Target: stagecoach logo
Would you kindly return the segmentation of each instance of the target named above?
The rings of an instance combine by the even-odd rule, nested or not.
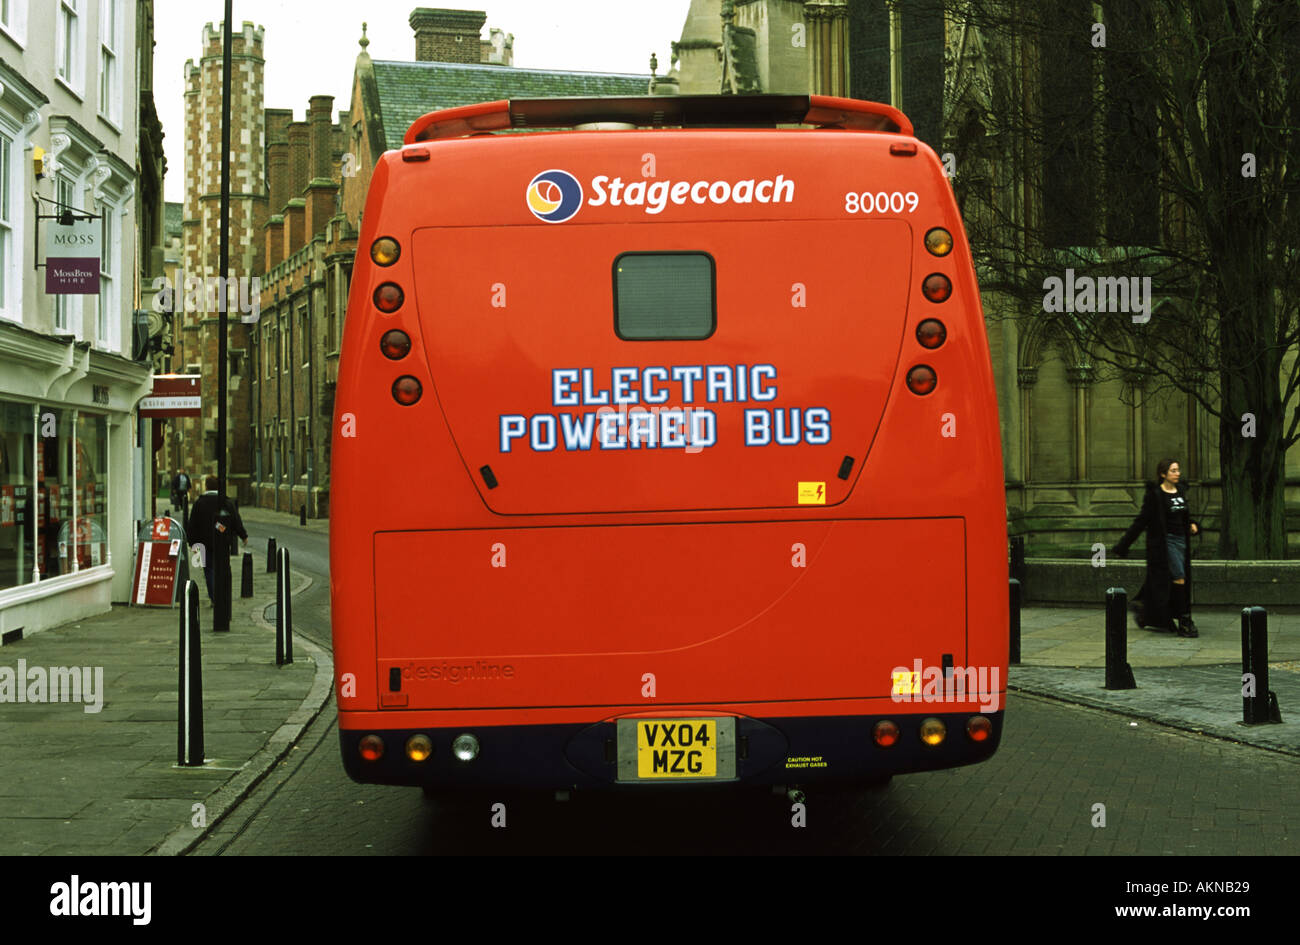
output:
[[[537,218],[550,223],[559,223],[569,220],[577,213],[583,202],[582,186],[574,176],[564,170],[550,169],[536,175],[529,184],[526,193],[527,206]]]

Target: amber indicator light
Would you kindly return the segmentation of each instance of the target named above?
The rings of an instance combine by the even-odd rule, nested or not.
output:
[[[949,254],[954,246],[951,234],[944,228],[933,228],[926,233],[924,240],[927,251],[933,255],[941,257]]]
[[[400,256],[400,246],[395,239],[388,237],[382,237],[375,240],[372,244],[370,252],[373,261],[380,266],[390,266],[396,262]]]

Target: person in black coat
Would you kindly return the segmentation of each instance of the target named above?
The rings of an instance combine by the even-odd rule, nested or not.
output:
[[[1192,520],[1187,500],[1187,487],[1180,483],[1180,466],[1175,460],[1164,459],[1157,466],[1158,481],[1147,483],[1142,509],[1113,551],[1118,558],[1125,558],[1131,545],[1142,532],[1146,532],[1146,575],[1144,583],[1134,598],[1138,625],[1175,632],[1181,637],[1195,637],[1199,635],[1190,613],[1191,565],[1189,537],[1200,532],[1200,524]]]
[[[210,600],[214,600],[215,568],[218,554],[231,555],[235,535],[245,542],[249,539],[237,509],[229,499],[218,494],[219,479],[215,476],[207,476],[205,482],[206,490],[194,503],[185,526],[187,542],[192,546],[201,544],[205,547],[204,561],[206,582]],[[223,534],[218,530],[217,515],[224,508],[229,517],[228,532]],[[216,547],[212,547],[215,533]]]

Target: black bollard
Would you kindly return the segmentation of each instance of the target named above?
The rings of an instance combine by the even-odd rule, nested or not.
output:
[[[300,526],[305,527],[307,523],[307,519],[306,506],[304,505],[300,507]]]
[[[198,588],[194,582],[188,581],[184,584],[182,607],[180,611],[180,650],[178,664],[178,766],[201,766],[204,760],[201,649]]]
[[[1109,690],[1119,690],[1136,688],[1132,669],[1127,660],[1127,599],[1125,588],[1112,587],[1106,590],[1105,676],[1105,688]]]
[[[253,595],[253,557],[251,552],[244,552],[242,560],[241,587],[241,598],[251,598]]]
[[[292,643],[292,631],[289,552],[287,548],[282,548],[279,552],[276,584],[276,665],[284,665],[293,662]]]
[[[1010,563],[1011,575],[1023,584],[1026,577],[1025,572],[1026,568],[1025,559],[1025,541],[1024,536],[1016,536],[1011,538]]]
[[[268,538],[267,552],[266,573],[274,573],[277,568],[276,538]]]
[[[1018,665],[1021,661],[1021,585],[1019,580],[1011,578],[1009,583],[1010,603],[1010,652],[1009,661],[1011,665]]]
[[[1241,617],[1242,642],[1243,704],[1243,723],[1248,724],[1260,724],[1281,723],[1280,707],[1275,693],[1269,689],[1269,672],[1267,650],[1267,612],[1264,607],[1255,606],[1243,609]],[[1249,675],[1253,676],[1254,695],[1246,695],[1245,677]]]

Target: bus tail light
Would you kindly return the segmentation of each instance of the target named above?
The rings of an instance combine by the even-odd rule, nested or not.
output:
[[[378,735],[370,734],[365,736],[360,740],[358,748],[361,756],[364,760],[372,762],[377,761],[383,757],[384,751],[384,744],[382,740]]]
[[[390,330],[381,337],[381,352],[388,358],[392,360],[398,360],[404,357],[409,353],[411,346],[410,338],[405,332],[398,330]]]
[[[925,395],[933,391],[937,385],[937,375],[931,367],[922,364],[912,367],[907,374],[906,382],[909,390],[918,395]]]
[[[928,349],[935,349],[941,346],[946,339],[946,326],[940,321],[936,319],[925,319],[917,326],[916,333],[918,341],[922,346]]]
[[[372,259],[377,265],[385,267],[393,265],[400,256],[400,246],[396,240],[390,237],[380,237],[373,242],[370,251]]]
[[[943,228],[937,226],[926,233],[924,239],[926,249],[933,255],[941,257],[949,254],[953,247],[953,240],[950,232]]]
[[[920,728],[920,736],[925,745],[936,746],[942,743],[946,736],[946,727],[942,720],[931,716],[922,721]]]
[[[900,735],[898,725],[890,720],[879,720],[873,728],[873,739],[876,745],[883,747],[890,747],[898,742]]]
[[[422,393],[422,386],[417,378],[407,375],[399,378],[393,383],[392,390],[394,399],[400,404],[408,406],[414,404],[420,400]]]
[[[406,742],[405,749],[407,757],[412,761],[419,762],[424,761],[431,756],[433,749],[432,743],[428,736],[421,734],[411,736]]]
[[[990,736],[992,732],[992,723],[986,716],[980,715],[976,715],[968,719],[966,726],[967,734],[973,741],[980,742],[987,740]]]
[[[471,734],[466,733],[459,736],[452,742],[452,751],[456,758],[464,762],[472,761],[478,756],[480,748],[477,738]]]
[[[391,313],[397,310],[404,302],[404,293],[399,286],[391,282],[385,282],[376,288],[373,297],[375,306],[382,312]]]
[[[925,278],[922,285],[922,291],[926,298],[932,302],[939,303],[945,301],[950,297],[952,290],[952,284],[950,279],[941,273],[932,273]]]

